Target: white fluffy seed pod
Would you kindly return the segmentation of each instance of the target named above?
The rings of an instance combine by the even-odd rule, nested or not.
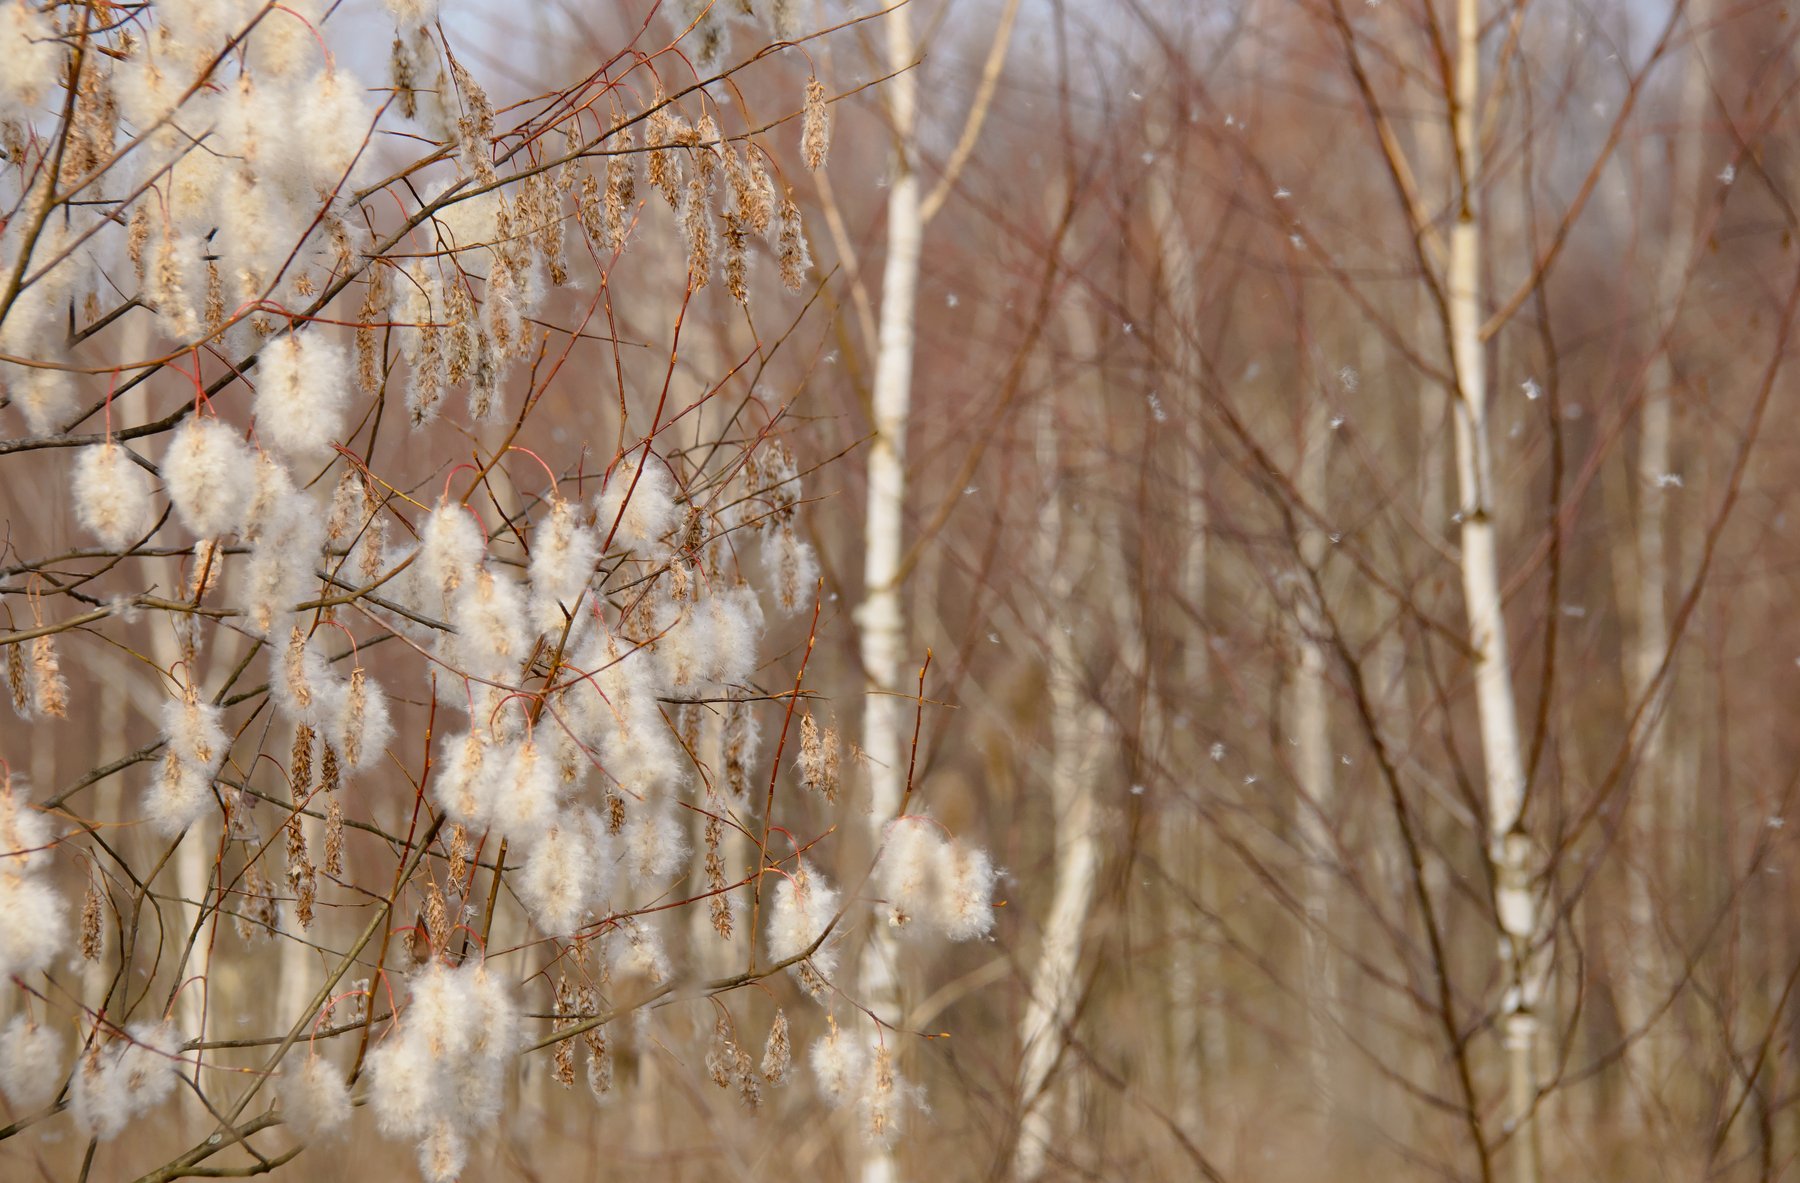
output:
[[[144,805],[146,817],[160,834],[171,837],[183,833],[203,816],[213,803],[210,773],[178,758],[171,750],[158,765],[158,772],[146,795]]]
[[[647,919],[626,917],[619,921],[620,936],[616,936],[606,945],[609,970],[616,977],[641,976],[659,984],[669,979],[671,972],[671,965],[659,928]]]
[[[0,874],[0,981],[30,975],[46,970],[67,939],[66,909],[62,899],[50,885],[38,877]]]
[[[255,484],[255,465],[252,451],[230,426],[214,418],[189,416],[176,431],[162,463],[164,482],[178,518],[199,538],[218,538],[243,528],[245,511],[252,501]]]
[[[442,500],[426,518],[421,530],[420,546],[411,569],[421,609],[429,615],[442,616],[447,612],[451,596],[481,564],[485,549],[481,529],[472,511],[458,504]]]
[[[433,799],[452,821],[476,832],[488,827],[494,797],[489,784],[500,775],[504,753],[494,750],[484,730],[476,728],[466,733],[447,735],[430,783],[430,792]]]
[[[668,803],[646,801],[633,804],[621,836],[624,867],[633,885],[641,887],[659,886],[682,866],[689,851],[681,827]]]
[[[775,887],[769,923],[768,946],[771,959],[781,961],[797,955],[817,940],[837,912],[838,894],[808,862],[801,860],[793,874],[779,877]],[[820,974],[829,975],[835,967],[836,949],[826,942],[811,954],[810,960]]]
[[[273,507],[260,525],[252,552],[243,567],[245,621],[252,632],[279,643],[297,604],[318,593],[319,584],[314,571],[324,543],[324,525],[308,500],[294,497]]]
[[[20,120],[32,114],[37,104],[56,86],[66,50],[58,38],[58,31],[48,11],[39,11],[35,6],[10,1],[0,4],[0,59],[6,63],[6,69],[0,72],[0,123]]]
[[[580,523],[578,505],[559,499],[554,503],[549,516],[533,535],[529,573],[531,585],[531,615],[533,628],[553,637],[560,634],[568,619],[567,613],[574,613],[593,570],[601,542],[593,529]]]
[[[180,699],[170,699],[164,703],[162,713],[163,731],[171,752],[179,759],[208,774],[217,770],[224,760],[229,746],[229,740],[221,724],[222,712],[219,707],[197,701],[191,702]]]
[[[815,1043],[810,1054],[810,1061],[822,1092],[828,1100],[841,1105],[854,1101],[860,1091],[866,1073],[867,1059],[866,1049],[860,1041],[838,1027],[834,1022],[826,1035]]]
[[[350,1094],[341,1076],[325,1058],[315,1055],[306,1055],[284,1067],[278,1086],[283,1120],[304,1141],[319,1140],[340,1132],[346,1127],[351,1113]]]
[[[559,790],[556,762],[542,750],[533,738],[528,737],[516,742],[502,760],[503,782],[497,785],[490,816],[491,824],[514,846],[528,846],[546,834],[556,818]]]
[[[55,836],[55,829],[49,816],[30,806],[17,778],[0,778],[0,876],[19,876],[48,867],[52,860],[51,846]]]
[[[438,1120],[419,1146],[419,1164],[422,1178],[428,1183],[453,1183],[462,1175],[468,1159],[468,1143],[452,1123],[446,1120]]]
[[[889,927],[908,933],[915,933],[933,927],[937,917],[938,889],[946,877],[948,845],[935,822],[923,816],[910,816],[897,819],[888,831],[874,876],[876,890],[885,900],[882,910]]]
[[[12,1019],[0,1035],[0,1090],[16,1109],[28,1112],[37,1110],[54,1099],[63,1079],[62,1040],[51,1025],[34,1023],[26,1014],[19,1014]]]
[[[596,503],[596,526],[603,540],[611,530],[614,544],[643,552],[675,527],[680,513],[674,501],[675,486],[661,460],[652,456],[639,477],[638,455],[634,454],[616,464]]]
[[[669,687],[686,688],[699,681],[713,667],[716,644],[714,617],[702,605],[671,602],[663,605],[658,613],[656,624],[660,637],[654,650],[661,663],[663,680]]]
[[[282,514],[292,512],[293,504],[298,496],[292,478],[285,465],[267,452],[258,454],[256,461],[254,491],[251,502],[245,513],[245,530],[250,537],[259,537],[275,526]]]
[[[154,523],[152,496],[153,485],[148,474],[132,461],[125,448],[114,441],[109,441],[83,449],[76,459],[73,487],[75,508],[81,524],[96,536],[107,549],[121,550],[145,535]]]
[[[351,381],[345,350],[316,331],[283,335],[267,343],[258,358],[255,409],[258,438],[267,445],[297,460],[315,461],[327,455],[333,442],[342,434]]]
[[[105,1142],[117,1136],[135,1118],[162,1103],[175,1088],[181,1063],[179,1056],[182,1039],[171,1022],[159,1024],[139,1023],[127,1027],[127,1038],[115,1040],[95,1058],[84,1057],[71,1082],[71,1102],[80,1130]]]
[[[409,1038],[405,1028],[371,1051],[365,1062],[365,1074],[369,1084],[369,1101],[381,1133],[390,1138],[417,1137],[424,1131],[438,1102],[438,1066],[424,1040]]]
[[[393,736],[388,700],[379,684],[369,678],[359,666],[351,675],[344,694],[335,699],[330,723],[332,740],[345,768],[354,771],[369,767],[381,758]]]
[[[731,684],[745,682],[756,666],[758,644],[764,625],[762,609],[754,590],[746,585],[708,597],[701,603],[712,619],[712,658],[708,676],[716,682]]]
[[[521,587],[511,576],[484,565],[461,583],[452,602],[452,620],[457,630],[454,654],[467,673],[474,676],[503,682],[516,676],[536,633],[528,633],[525,624],[526,612]]]
[[[797,615],[811,610],[816,596],[819,571],[816,553],[810,544],[800,539],[792,523],[781,523],[763,545],[763,563],[772,585],[775,601],[782,612],[789,615]]]
[[[69,417],[75,406],[75,386],[68,371],[37,367],[17,367],[9,363],[3,367],[9,371],[7,383],[13,404],[23,411],[31,435],[48,435],[57,432]]]
[[[580,927],[590,907],[604,897],[612,866],[611,841],[599,816],[590,809],[580,808],[567,815],[531,848],[513,886],[534,922],[547,934],[568,939]]]
[[[489,1128],[497,1118],[506,1075],[520,1044],[518,1009],[504,985],[477,960],[457,967],[434,963],[415,975],[410,1001],[400,1023],[367,1058],[368,1097],[384,1136],[421,1139],[421,1162],[433,1179],[433,1157],[455,1149],[437,1145],[446,1127],[465,1134]]]
[[[994,918],[992,898],[996,874],[987,852],[952,842],[947,862],[947,874],[940,888],[936,921],[951,940],[960,941],[986,935],[993,928]]]

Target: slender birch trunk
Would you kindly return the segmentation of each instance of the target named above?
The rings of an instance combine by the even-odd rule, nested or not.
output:
[[[879,847],[885,825],[898,813],[904,790],[905,764],[902,741],[906,718],[901,682],[905,627],[899,581],[903,536],[905,438],[910,410],[915,330],[915,302],[923,234],[919,182],[913,159],[917,95],[910,7],[903,4],[886,15],[888,66],[896,74],[887,85],[894,138],[894,173],[889,191],[887,249],[883,279],[873,403],[875,432],[869,449],[864,571],[865,600],[857,611],[862,661],[871,691],[865,701],[861,744],[870,768],[872,844]],[[859,971],[862,999],[880,1021],[897,1025],[902,1018],[893,937],[878,925],[863,951]],[[862,1163],[863,1183],[886,1183],[896,1177],[893,1155],[885,1149],[870,1149]]]
[[[1502,603],[1495,520],[1499,507],[1494,495],[1481,326],[1477,116],[1480,17],[1478,0],[1458,0],[1457,50],[1452,121],[1461,185],[1458,213],[1450,235],[1448,286],[1455,382],[1455,443],[1461,512],[1461,563],[1487,786],[1489,854],[1495,869],[1496,911],[1507,984],[1502,1003],[1501,1030],[1508,1058],[1506,1119],[1514,1131],[1513,1177],[1521,1183],[1535,1183],[1537,1176],[1535,1059],[1540,1027],[1536,1010],[1542,991],[1542,969],[1534,948],[1538,939],[1538,920],[1530,867],[1531,844],[1523,825],[1525,778]]]
[[[1180,417],[1183,480],[1179,488],[1181,532],[1177,590],[1187,611],[1203,616],[1207,588],[1208,510],[1206,499],[1200,381],[1202,359],[1192,336],[1199,331],[1199,269],[1174,196],[1173,163],[1166,163],[1149,177],[1149,202],[1157,232],[1174,340],[1168,400]],[[1178,1125],[1192,1137],[1201,1131],[1203,1090],[1226,1057],[1226,1030],[1221,1010],[1202,1001],[1218,980],[1217,958],[1209,941],[1193,939],[1178,942],[1172,953],[1169,1018],[1174,1090],[1173,1109]],[[1209,835],[1190,802],[1175,802],[1159,834],[1159,858],[1182,892],[1209,912],[1216,906],[1218,891]],[[1187,639],[1173,700],[1199,703],[1208,681],[1207,637],[1197,628]],[[1199,761],[1198,745],[1184,758]]]
[[[216,848],[205,819],[180,837],[179,846],[173,858],[177,896],[182,902],[176,910],[179,926],[176,948],[184,946],[207,900]],[[189,978],[198,978],[178,994],[175,1018],[182,1033],[189,1038],[206,1039],[203,1023],[211,980],[211,929],[215,919],[201,931],[183,972]],[[170,627],[157,627],[151,632],[151,654],[157,666],[164,671],[176,670],[183,658],[180,646]],[[160,722],[163,702],[170,693],[167,683],[154,681],[142,684],[132,682],[135,704],[143,718]],[[140,423],[149,415],[148,386],[141,384],[122,395],[115,413],[121,422]],[[131,356],[146,356],[149,348],[149,321],[142,318],[129,319],[122,347]],[[180,559],[171,557],[154,562],[157,579],[165,588],[182,589],[185,583]],[[188,669],[186,677],[203,678],[201,669]]]
[[[1065,1034],[1078,1000],[1078,973],[1084,932],[1093,897],[1098,861],[1093,780],[1103,721],[1083,690],[1076,639],[1062,609],[1073,601],[1074,575],[1085,567],[1091,532],[1077,542],[1064,517],[1049,406],[1040,430],[1040,454],[1047,456],[1046,474],[1054,484],[1045,499],[1039,522],[1039,562],[1046,606],[1041,630],[1049,645],[1048,683],[1052,732],[1051,785],[1055,885],[1021,1024],[1022,1054],[1018,1090],[1023,1111],[1013,1164],[1013,1178],[1022,1183],[1039,1178],[1052,1142],[1056,1099],[1050,1078],[1065,1043]]]
[[[1664,345],[1651,360],[1646,378],[1637,457],[1636,572],[1636,611],[1626,674],[1630,708],[1648,695],[1670,644],[1665,597],[1670,575],[1665,546],[1667,512],[1673,485],[1669,482],[1674,371],[1671,345]],[[1622,1017],[1628,1032],[1649,1024],[1661,975],[1654,899],[1649,879],[1650,867],[1665,866],[1680,875],[1679,849],[1661,849],[1658,835],[1686,833],[1690,820],[1666,768],[1664,715],[1668,702],[1666,682],[1644,709],[1638,740],[1637,779],[1639,789],[1637,870],[1630,879],[1631,952],[1620,989]],[[1679,118],[1671,137],[1669,157],[1670,197],[1669,221],[1656,287],[1659,314],[1672,322],[1677,315],[1693,241],[1695,213],[1689,200],[1700,170],[1701,125],[1710,96],[1704,59],[1696,41],[1685,63]],[[1663,1036],[1646,1031],[1631,1056],[1654,1090],[1667,1068]],[[1704,27],[1708,18],[1702,0],[1692,0],[1688,17],[1691,27]],[[1647,1101],[1633,1108],[1633,1119],[1648,1120]]]
[[[1336,1019],[1337,974],[1329,940],[1336,845],[1330,819],[1333,813],[1333,759],[1330,745],[1323,616],[1312,585],[1325,556],[1327,541],[1321,528],[1309,522],[1299,533],[1299,557],[1308,574],[1296,593],[1295,620],[1299,660],[1292,692],[1298,780],[1302,796],[1298,809],[1298,830],[1306,866],[1306,955],[1309,990],[1309,1054],[1313,1084],[1328,1115],[1334,1104],[1334,1089],[1330,1079],[1331,1047]],[[1307,410],[1297,485],[1302,498],[1313,510],[1324,510],[1331,438],[1331,406],[1321,397]]]

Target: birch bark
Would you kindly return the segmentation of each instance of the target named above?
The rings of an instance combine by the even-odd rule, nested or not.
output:
[[[861,655],[869,690],[864,707],[861,745],[868,758],[871,798],[871,843],[879,848],[884,826],[898,813],[904,790],[902,739],[905,701],[899,695],[905,630],[899,583],[903,539],[905,480],[905,437],[910,413],[917,285],[923,233],[919,183],[914,158],[917,118],[917,81],[911,67],[915,52],[909,6],[901,5],[886,15],[888,67],[896,73],[887,85],[895,147],[873,396],[874,434],[869,449],[864,568],[865,599],[856,612]],[[858,971],[863,1001],[881,1022],[898,1025],[902,1017],[893,936],[877,925],[862,952]],[[896,1177],[892,1152],[877,1148],[864,1155],[861,1176],[865,1183],[887,1183]]]
[[[1080,656],[1072,626],[1059,609],[1073,602],[1075,573],[1085,569],[1093,536],[1088,530],[1079,539],[1068,524],[1056,459],[1057,451],[1050,411],[1046,406],[1039,447],[1050,483],[1039,522],[1038,561],[1045,594],[1041,631],[1047,641],[1052,754],[1049,796],[1054,818],[1054,888],[1021,1025],[1022,1053],[1018,1087],[1023,1112],[1014,1157],[1013,1179],[1025,1183],[1041,1176],[1054,1135],[1055,1092],[1050,1077],[1063,1049],[1079,995],[1078,968],[1099,865],[1093,783],[1104,721],[1084,692],[1080,670]]]
[[[1456,220],[1450,234],[1447,284],[1452,335],[1454,433],[1461,520],[1461,571],[1471,646],[1487,792],[1489,856],[1495,869],[1495,904],[1506,983],[1500,1025],[1507,1056],[1507,1122],[1514,1131],[1513,1176],[1519,1183],[1535,1183],[1537,1175],[1535,1066],[1543,977],[1529,841],[1523,819],[1525,777],[1502,602],[1495,519],[1499,508],[1493,485],[1482,325],[1477,102],[1479,91],[1479,0],[1457,0],[1457,47],[1451,120],[1460,188]]]

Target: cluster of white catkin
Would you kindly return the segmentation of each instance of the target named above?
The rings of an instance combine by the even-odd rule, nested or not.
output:
[[[30,806],[22,786],[9,770],[0,765],[0,981],[31,975],[46,969],[68,935],[65,904],[44,875],[51,860],[54,832],[48,816]]]
[[[110,1039],[98,1033],[78,1064],[69,1085],[70,1103],[79,1126],[87,1135],[108,1141],[124,1131],[131,1121],[157,1107],[172,1094],[178,1082],[182,1039],[173,1022],[166,1020],[158,1024],[137,1023]]]
[[[468,1159],[469,1140],[491,1128],[500,1114],[506,1073],[521,1042],[519,1012],[505,984],[479,960],[454,967],[437,962],[412,977],[410,1000],[398,1025],[368,1057],[369,1097],[384,1136],[418,1140],[420,1169],[428,1183],[447,1183],[460,1175]],[[325,1105],[302,1104],[303,1119],[314,1127],[342,1110],[334,1094]]]
[[[994,923],[991,900],[996,873],[985,851],[950,838],[937,822],[925,815],[911,815],[895,820],[888,828],[886,841],[876,865],[874,880],[888,925],[907,934],[938,933],[956,942],[986,935]]]
[[[744,301],[748,235],[764,234],[791,289],[810,268],[796,205],[780,196],[757,147],[733,145],[712,120],[658,107],[642,130],[646,151],[605,157],[603,183],[577,163],[498,186],[495,114],[474,78],[439,43],[436,0],[393,0],[392,104],[382,119],[453,150],[436,194],[450,197],[414,234],[428,248],[404,266],[369,257],[379,245],[352,201],[371,169],[375,95],[322,48],[331,0],[184,0],[154,4],[74,67],[68,48],[76,7],[0,0],[0,135],[14,164],[73,94],[69,155],[54,182],[65,189],[95,171],[89,201],[61,210],[31,239],[23,216],[0,228],[0,275],[25,252],[61,263],[34,274],[0,324],[0,351],[45,364],[0,363],[0,388],[37,436],[81,422],[79,366],[66,337],[73,307],[91,320],[128,274],[168,356],[230,356],[237,383],[182,407],[174,430],[149,434],[116,430],[110,394],[101,439],[72,458],[73,515],[107,552],[191,544],[177,592],[258,640],[267,658],[268,697],[295,738],[289,774],[296,806],[387,759],[395,733],[387,694],[365,665],[351,626],[399,636],[426,669],[415,689],[462,718],[439,722],[426,794],[459,841],[484,834],[504,855],[508,885],[542,935],[602,949],[601,981],[670,980],[676,956],[657,902],[703,872],[713,940],[760,941],[827,1014],[812,1060],[826,1096],[856,1108],[871,1139],[890,1141],[917,1094],[896,1076],[887,1040],[842,1031],[831,1008],[843,898],[810,860],[750,866],[724,848],[722,819],[756,819],[763,722],[754,685],[766,609],[805,621],[819,597],[819,560],[800,529],[801,472],[778,436],[743,447],[723,472],[639,443],[583,484],[561,477],[505,524],[451,493],[420,506],[337,456],[390,378],[371,343],[387,324],[411,426],[448,414],[445,391],[465,387],[469,422],[501,418],[508,370],[536,349],[532,320],[569,267],[561,241],[568,208],[598,249],[623,248],[638,169],[678,213],[693,287],[706,283],[721,245],[728,291]],[[366,1099],[385,1135],[416,1142],[426,1179],[456,1179],[474,1138],[494,1124],[523,1034],[506,963],[453,957],[441,938],[472,915],[473,872],[430,884],[439,941],[411,971],[404,1005],[367,1058]],[[133,808],[166,841],[221,813],[234,840],[256,837],[241,787],[257,760],[233,761],[240,719],[199,683],[202,613],[176,616],[182,659],[168,675],[154,766]],[[890,925],[961,941],[989,931],[994,869],[921,815],[893,822],[873,878]],[[65,906],[44,876],[57,836],[9,776],[0,787],[0,981],[45,973],[69,936]],[[67,1081],[69,1105],[84,1132],[109,1139],[171,1094],[180,1077],[182,1039],[170,1020],[113,1028],[97,1019]],[[284,1062],[276,1086],[284,1121],[303,1139],[341,1131],[354,1105],[343,1072],[311,1047]],[[51,1025],[22,1012],[0,1032],[0,1092],[22,1107],[55,1100],[60,1043]],[[805,0],[686,4],[703,69],[719,64],[735,7],[781,39],[799,36]],[[800,783],[833,806],[838,788],[836,739],[803,717]],[[299,313],[354,275],[364,285],[356,339]],[[268,928],[309,925],[312,873],[295,819],[288,874],[308,887]],[[820,168],[828,144],[823,87],[812,78],[806,92],[805,163]],[[789,1067],[788,1020],[781,1012],[761,1064],[762,1079],[779,1085]],[[734,1041],[720,1073],[756,1093],[748,1054]],[[331,608],[374,586],[381,594],[338,620]],[[46,638],[39,682],[60,687]],[[751,550],[760,556],[760,588],[745,575]],[[757,900],[763,933],[746,932]]]

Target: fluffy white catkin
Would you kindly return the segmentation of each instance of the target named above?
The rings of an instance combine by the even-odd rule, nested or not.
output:
[[[49,819],[29,806],[21,785],[9,775],[0,774],[0,887],[0,981],[33,974],[46,969],[67,938],[65,905],[52,886],[40,877],[39,872],[50,863],[52,831]]]
[[[640,477],[637,453],[614,466],[605,488],[596,500],[596,527],[603,538],[618,525],[612,536],[615,545],[643,552],[675,527],[679,514],[674,498],[674,484],[661,460],[652,456],[644,466]]]
[[[120,550],[143,537],[154,523],[152,500],[153,484],[148,474],[133,462],[122,445],[109,441],[81,450],[76,460],[73,481],[74,503],[78,519],[109,550]]]
[[[769,922],[768,947],[770,957],[776,961],[785,960],[800,953],[817,940],[837,912],[838,894],[809,863],[801,861],[791,875],[780,876],[776,884]],[[820,973],[828,976],[835,966],[836,950],[827,941],[811,954],[810,960]]]
[[[178,428],[165,455],[162,468],[165,486],[180,521],[200,538],[215,538],[238,531],[243,525],[245,509],[252,501],[255,483],[254,455],[232,427],[214,418],[193,415]]]
[[[60,1089],[62,1078],[62,1040],[48,1023],[35,1023],[25,1013],[14,1016],[0,1035],[0,1090],[14,1107],[21,1111],[33,1111],[49,1103]]]
[[[316,460],[329,454],[330,445],[341,435],[350,393],[351,376],[345,350],[316,330],[279,336],[265,345],[259,357],[255,406],[258,439],[266,445],[299,460]]]
[[[346,1126],[351,1113],[351,1097],[341,1075],[322,1055],[297,1055],[284,1067],[278,1086],[283,1119],[300,1139],[312,1141],[334,1134]]]
[[[531,612],[534,627],[553,638],[560,634],[571,613],[575,611],[598,556],[600,541],[594,530],[579,521],[580,506],[558,498],[545,521],[533,535],[529,572],[531,587]]]

